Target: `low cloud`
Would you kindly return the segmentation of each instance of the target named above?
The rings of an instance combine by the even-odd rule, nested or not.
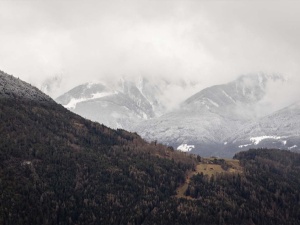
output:
[[[2,11],[0,19],[0,69],[40,87],[48,80],[61,74],[61,83],[52,86],[51,96],[55,97],[82,83],[93,81],[106,81],[117,80],[124,76],[133,78],[143,76],[159,80],[171,81],[166,101],[172,98],[180,101],[190,94],[208,86],[230,82],[242,74],[258,71],[288,75],[297,83],[300,70],[299,60],[300,56],[300,16],[298,12],[300,5],[297,1],[240,1],[117,1],[41,1],[29,0],[27,1],[0,1]],[[274,89],[280,87],[271,87],[265,101],[278,105],[283,105],[284,101],[293,101],[297,92],[294,86],[278,93]],[[175,84],[183,80],[197,84],[182,90]],[[276,95],[277,101],[271,100]]]
[[[288,106],[298,101],[300,101],[300,92],[299,88],[300,78],[296,77],[289,78],[287,75],[285,81],[279,80],[277,80],[273,82],[269,82],[266,87],[266,94],[263,99],[259,102],[258,106],[259,112],[258,112],[261,116],[270,114],[271,113]]]

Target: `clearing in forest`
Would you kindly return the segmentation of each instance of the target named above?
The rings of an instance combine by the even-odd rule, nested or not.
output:
[[[185,193],[187,189],[190,182],[190,178],[195,175],[198,174],[202,173],[209,176],[215,175],[219,173],[242,173],[242,168],[240,165],[239,160],[232,159],[228,159],[206,158],[202,158],[201,162],[196,166],[195,171],[191,171],[187,174],[186,179],[184,184],[177,188],[177,193],[176,197],[179,198],[184,198],[190,200],[196,200],[187,195],[186,197]]]

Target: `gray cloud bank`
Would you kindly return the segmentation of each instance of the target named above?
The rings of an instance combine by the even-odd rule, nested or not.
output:
[[[280,103],[288,97],[291,101],[300,94],[297,87],[299,83],[300,35],[300,2],[296,1],[163,1],[40,1],[33,0],[21,1],[5,1],[0,1],[0,68],[39,87],[47,80],[58,85],[50,94],[56,97],[76,85],[90,81],[118,79],[122,76],[131,77],[144,76],[153,79],[166,79],[176,83],[184,81],[198,84],[189,93],[211,85],[229,82],[241,74],[257,71],[273,72],[283,74],[291,80],[290,86],[279,93],[270,88],[269,100],[275,96]],[[172,91],[184,97],[184,95],[174,87]],[[275,89],[280,90],[281,86]]]

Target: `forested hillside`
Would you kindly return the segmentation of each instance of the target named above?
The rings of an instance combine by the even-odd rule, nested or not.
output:
[[[137,135],[121,130],[113,130],[97,123],[93,123],[78,116],[52,101],[29,100],[14,92],[14,88],[7,89],[7,85],[2,85],[0,89],[0,193],[0,224],[141,224],[153,209],[175,194],[176,188],[185,180],[185,172],[193,168],[195,163],[194,159],[164,146],[154,143],[150,144],[144,141]],[[5,81],[16,79],[5,74],[1,74]],[[3,96],[4,91],[9,94]]]
[[[239,153],[234,156],[239,160],[243,169],[242,173],[221,173],[216,175],[208,176],[202,173],[192,177],[186,192],[193,200],[179,199],[166,202],[148,218],[148,224],[153,224],[153,220],[158,224],[173,224],[168,222],[172,218],[174,224],[185,224],[185,221],[189,221],[188,224],[289,224],[300,224],[300,155],[287,151],[277,150],[258,149]]]
[[[238,153],[233,160],[213,158],[203,158],[175,151],[171,148],[155,143],[147,143],[136,134],[121,130],[112,130],[100,124],[89,121],[67,110],[33,87],[6,74],[0,72],[0,224],[6,225],[63,224],[178,224],[300,224],[300,155],[289,151],[261,149]]]

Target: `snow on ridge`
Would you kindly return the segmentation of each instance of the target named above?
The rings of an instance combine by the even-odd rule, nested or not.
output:
[[[241,148],[246,147],[251,145],[253,144],[246,144],[244,145],[240,145],[237,147]]]
[[[69,103],[65,105],[62,105],[66,108],[71,109],[75,109],[75,108],[77,104],[77,103],[82,102],[88,99],[84,98],[81,98],[77,99],[73,98],[69,101]]]
[[[254,145],[258,145],[262,140],[266,139],[270,139],[281,140],[279,139],[283,138],[285,137],[275,136],[260,136],[258,137],[251,137],[250,140]],[[283,144],[286,144],[286,141],[283,141]]]
[[[281,140],[279,139],[286,138],[286,136],[281,136],[283,137],[277,136],[268,136],[264,135],[266,136],[252,137],[251,136],[250,140],[252,143],[241,145],[237,146],[240,148],[246,147],[255,144],[253,145],[258,145],[262,140],[269,139],[280,140],[284,146],[285,145],[287,144],[287,140]]]
[[[229,95],[223,90],[222,89],[223,94],[228,98],[234,103],[236,103],[236,101]]]
[[[137,88],[140,92],[141,93],[143,94],[143,78],[141,77],[140,76],[136,85]]]
[[[216,107],[219,107],[219,104],[218,104],[212,100],[208,98],[206,98],[210,103]]]
[[[181,144],[181,145],[177,147],[177,151],[178,150],[185,152],[189,152],[194,148],[196,147],[193,145]]]
[[[99,93],[100,92],[92,94],[92,98],[89,99],[92,99],[100,98],[110,95],[118,93],[116,92],[101,92]]]
[[[294,146],[288,147],[288,150],[290,150],[299,146],[296,145],[292,145]]]
[[[101,93],[97,92],[99,93],[94,93],[91,98],[77,98],[79,99],[73,98],[71,99],[68,104],[64,105],[62,105],[66,108],[71,109],[75,109],[76,105],[81,102],[94,99],[100,98],[110,95],[115,94],[115,92],[99,92]]]
[[[42,92],[37,88],[26,82],[20,79],[6,73],[0,70],[0,98],[13,98],[16,96],[20,97],[23,99],[27,99],[37,101],[48,102],[52,102],[53,100],[47,95]]]

